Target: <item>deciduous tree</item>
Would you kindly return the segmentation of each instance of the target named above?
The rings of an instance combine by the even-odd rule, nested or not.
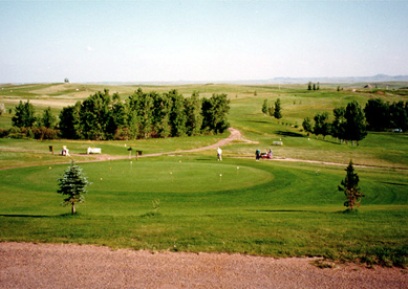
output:
[[[358,142],[366,137],[367,133],[366,124],[364,113],[362,109],[357,101],[352,101],[347,105],[344,117],[346,121],[345,128],[345,139],[353,142],[354,141]]]
[[[43,126],[47,128],[52,128],[54,127],[56,122],[56,118],[53,114],[50,107],[49,107],[43,111],[43,114],[40,120],[41,126]]]
[[[383,131],[390,126],[390,115],[389,104],[378,98],[375,99],[369,99],[364,109],[364,111],[368,129],[375,131]]]
[[[304,130],[308,133],[312,133],[313,131],[313,130],[310,118],[308,117],[306,117],[303,121],[302,126]]]
[[[313,130],[313,133],[317,136],[321,134],[323,137],[324,140],[325,136],[330,134],[330,125],[328,121],[329,116],[327,112],[322,112],[324,113],[319,113],[315,115],[314,119],[315,123]]]
[[[62,138],[71,139],[76,139],[80,138],[81,134],[80,127],[79,128],[80,120],[79,112],[80,110],[81,104],[79,101],[74,105],[76,106],[72,106],[64,107],[61,111],[59,115],[59,120],[60,118],[59,125],[60,133]]]
[[[226,94],[213,94],[211,98],[209,99],[204,98],[202,103],[203,125],[203,130],[210,131],[214,132],[215,134],[222,133],[230,126],[227,120],[227,115],[229,111],[230,107],[229,105],[229,101]]]
[[[20,128],[29,128],[33,126],[36,120],[34,107],[28,100],[25,104],[20,100],[19,104],[15,107],[15,114],[12,118],[12,125]]]

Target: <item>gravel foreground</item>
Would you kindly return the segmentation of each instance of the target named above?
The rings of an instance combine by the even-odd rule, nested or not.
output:
[[[16,243],[0,243],[0,288],[45,288],[155,288],[162,289],[185,288],[275,288],[356,288],[360,289],[408,288],[408,270],[399,268],[387,268],[377,267],[370,269],[355,265],[340,265],[330,269],[320,269],[310,263],[316,259],[308,258],[294,258],[278,259],[235,254],[181,253],[137,251],[125,249],[115,250],[105,247],[84,245]]]

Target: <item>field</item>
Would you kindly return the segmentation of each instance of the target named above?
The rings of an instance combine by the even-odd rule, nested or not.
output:
[[[163,86],[143,86],[144,90],[166,91],[175,88],[188,97],[195,89],[204,98],[216,93],[227,93],[231,101],[229,120],[232,126],[240,131],[246,141],[235,141],[223,147],[224,161],[216,162],[215,149],[193,152],[189,150],[215,144],[229,135],[206,136],[148,140],[95,142],[58,140],[41,142],[33,140],[0,139],[0,241],[11,241],[95,244],[119,248],[197,252],[233,252],[276,257],[295,256],[320,256],[339,261],[350,261],[389,266],[407,266],[408,248],[408,193],[408,135],[401,133],[371,133],[357,146],[345,145],[330,137],[324,139],[305,135],[300,128],[304,118],[325,111],[331,113],[334,107],[345,106],[350,100],[358,100],[363,106],[369,98],[379,97],[389,101],[408,100],[407,94],[378,90],[368,91],[352,87],[337,92],[335,87],[322,85],[320,91],[306,91],[306,85],[277,86],[207,85]],[[0,86],[0,100],[10,109],[20,100],[29,99],[39,111],[49,106],[57,113],[62,108],[107,87],[112,92],[118,92],[124,100],[138,86],[110,86],[63,84]],[[91,182],[85,203],[78,206],[78,215],[71,216],[68,209],[60,206],[62,199],[56,192],[58,179],[69,165],[70,159],[48,152],[51,144],[57,152],[64,144],[68,146],[74,160],[80,165]],[[360,177],[360,186],[366,196],[357,213],[344,214],[344,195],[336,189],[345,175],[345,168],[351,158]],[[283,119],[278,121],[261,113],[261,105],[266,98],[271,106],[277,98],[281,98]],[[257,148],[273,150],[274,159],[255,162],[254,153]],[[84,154],[88,146],[102,147],[103,156],[88,156]],[[127,149],[129,145],[144,152],[142,157],[129,160]],[[10,127],[12,114],[8,112],[0,117],[0,128]],[[281,139],[285,145],[276,147],[271,142]]]

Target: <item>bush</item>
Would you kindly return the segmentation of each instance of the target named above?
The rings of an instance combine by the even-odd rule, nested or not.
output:
[[[9,130],[3,129],[0,128],[0,138],[4,138],[8,136],[9,134]]]
[[[34,128],[32,131],[33,134],[35,139],[39,139],[41,140],[45,139],[50,140],[59,138],[58,137],[59,132],[58,130],[45,127],[41,126],[43,127]]]

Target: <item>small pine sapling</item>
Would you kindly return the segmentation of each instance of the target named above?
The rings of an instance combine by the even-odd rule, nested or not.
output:
[[[74,214],[76,213],[75,203],[81,203],[85,201],[85,196],[84,196],[87,192],[86,187],[90,184],[87,179],[83,174],[81,168],[72,162],[69,168],[65,172],[63,176],[59,180],[58,178],[59,184],[59,188],[57,193],[61,194],[65,197],[62,203],[64,205],[71,205],[71,213]]]
[[[346,210],[353,211],[355,208],[355,206],[359,206],[362,198],[366,196],[361,192],[359,187],[358,186],[359,181],[359,177],[357,173],[354,172],[354,168],[351,159],[348,166],[346,169],[347,174],[346,175],[345,179],[341,181],[341,183],[338,187],[339,191],[343,191],[347,200],[344,203],[344,207],[345,205],[348,209]]]

